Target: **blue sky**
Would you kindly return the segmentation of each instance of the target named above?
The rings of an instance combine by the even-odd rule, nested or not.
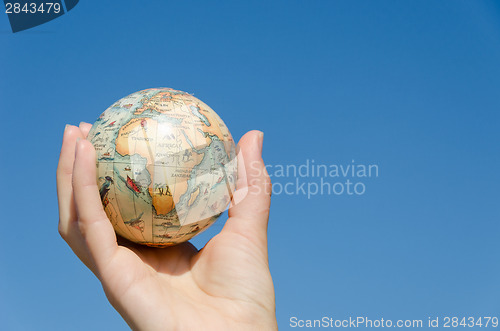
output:
[[[247,1],[119,1],[81,1],[72,11],[58,19],[25,32],[11,33],[6,14],[0,14],[0,108],[3,124],[0,134],[2,186],[1,194],[3,234],[0,244],[0,318],[8,330],[90,330],[97,324],[101,330],[126,330],[126,325],[108,303],[95,277],[74,257],[57,232],[57,208],[55,174],[62,133],[66,123],[92,122],[113,102],[139,89],[166,86],[193,93],[218,112],[237,140],[251,128],[265,131],[264,160],[271,165],[300,165],[311,159],[317,164],[377,164],[380,176],[360,179],[367,189],[363,195],[334,195],[274,194],[269,229],[270,264],[276,290],[278,324],[286,330],[291,316],[311,320],[327,316],[342,319],[351,316],[391,319],[423,319],[439,316],[500,316],[500,212],[499,173],[500,111],[500,7],[496,1],[311,1],[299,0]],[[199,247],[222,228],[224,218],[192,242]],[[295,178],[272,178],[280,186]],[[300,178],[306,182],[319,182],[318,178]],[[343,179],[325,178],[330,184]]]

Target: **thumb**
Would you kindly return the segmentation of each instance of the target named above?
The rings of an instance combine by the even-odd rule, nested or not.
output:
[[[237,233],[246,237],[252,241],[255,241],[264,248],[267,248],[267,229],[270,207],[272,185],[262,157],[263,133],[259,131],[250,131],[241,138],[238,147],[238,173],[237,188],[233,195],[233,199],[229,211],[229,218],[224,227],[223,231]]]

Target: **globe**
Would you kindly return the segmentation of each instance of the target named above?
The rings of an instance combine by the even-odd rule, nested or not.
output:
[[[117,234],[133,242],[150,246],[163,247],[185,242],[209,227],[226,209],[231,199],[235,186],[237,166],[234,140],[222,120],[209,106],[190,94],[169,88],[152,88],[133,93],[119,100],[102,113],[90,130],[88,137],[95,149],[97,156],[97,182],[103,207]]]

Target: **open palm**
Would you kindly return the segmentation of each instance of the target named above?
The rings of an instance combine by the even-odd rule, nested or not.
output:
[[[98,277],[110,302],[133,329],[143,330],[258,329],[276,329],[274,290],[268,264],[267,249],[267,226],[270,202],[270,182],[261,157],[262,135],[259,131],[249,132],[240,140],[238,158],[238,182],[229,213],[229,218],[221,232],[209,241],[200,252],[190,242],[163,249],[141,246],[116,237],[111,224],[103,211],[96,182],[95,152],[91,144],[84,139],[90,128],[90,124],[82,123],[80,127],[66,126],[57,175],[60,218],[59,232],[76,254]]]

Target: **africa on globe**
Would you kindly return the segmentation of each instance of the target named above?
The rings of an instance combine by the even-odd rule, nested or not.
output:
[[[190,94],[169,88],[151,88],[134,93],[119,100],[102,113],[91,129],[87,139],[92,142],[97,154],[97,181],[101,200],[105,211],[117,234],[136,243],[160,247],[174,245],[188,240],[211,225],[228,206],[235,188],[237,166],[234,140],[222,120],[209,106]]]

